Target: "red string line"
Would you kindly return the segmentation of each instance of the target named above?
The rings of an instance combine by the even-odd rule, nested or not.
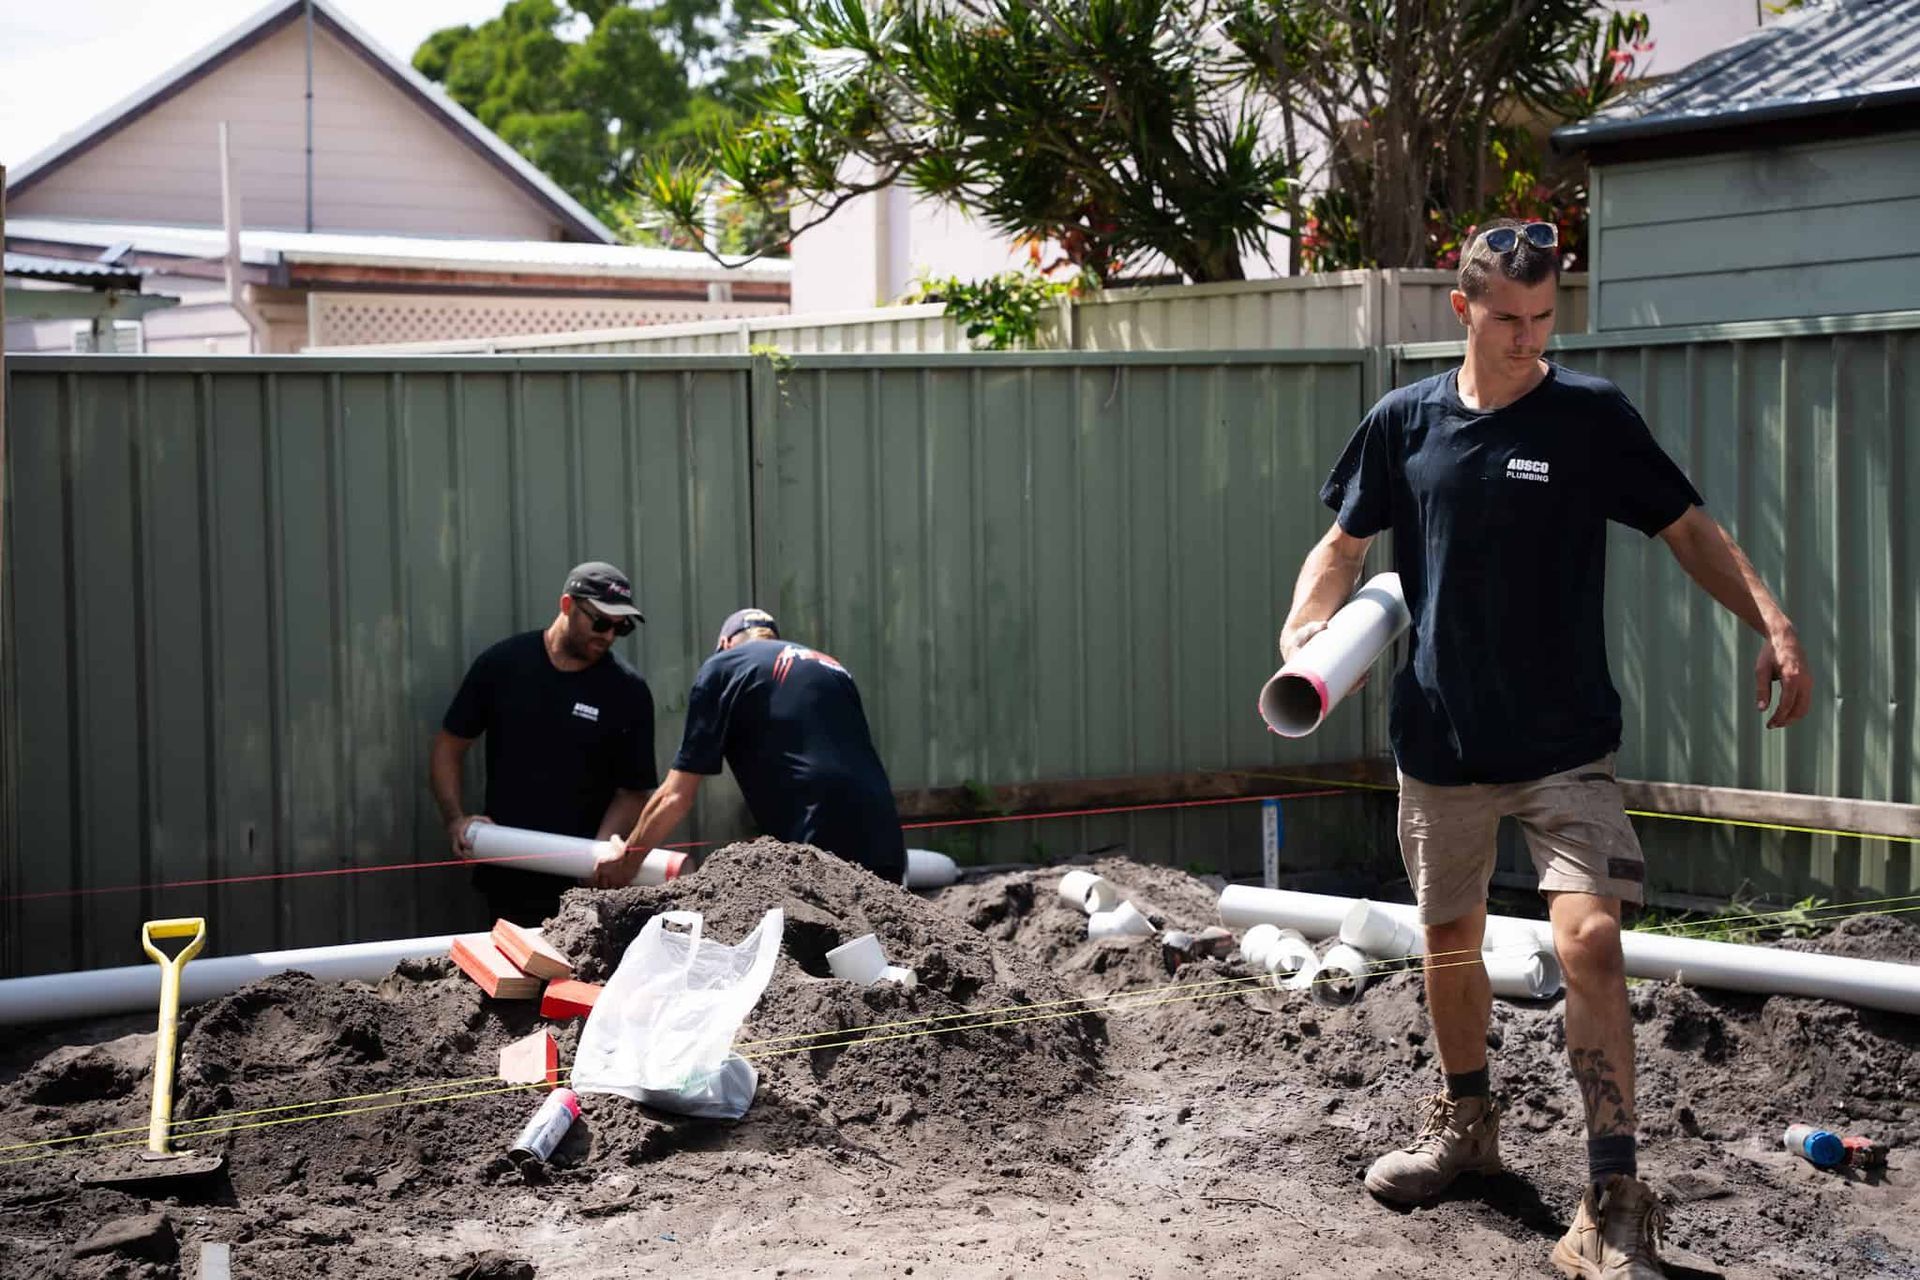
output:
[[[35,901],[62,898],[279,881],[539,860],[553,855],[533,854],[464,859],[460,858],[381,865],[249,874],[199,879],[32,892],[0,897],[0,903]],[[1267,795],[1187,800],[917,822],[902,825],[903,830],[1110,815],[1149,811],[1253,803],[1269,800],[1312,798],[1356,794],[1344,787]],[[660,847],[683,850],[712,847],[719,841],[671,843]]]

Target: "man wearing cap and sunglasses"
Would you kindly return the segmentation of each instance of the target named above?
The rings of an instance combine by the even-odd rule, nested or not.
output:
[[[494,644],[474,661],[445,716],[431,752],[430,783],[456,857],[474,856],[465,829],[475,820],[600,840],[631,829],[657,779],[654,751],[654,704],[647,682],[611,649],[616,637],[628,636],[644,618],[632,602],[632,587],[623,572],[605,562],[586,562],[569,572],[554,620],[545,629],[521,633]],[[509,865],[479,865],[473,876],[492,916],[536,926],[555,913],[567,880]],[[465,814],[462,803],[462,761],[475,738],[486,736],[485,816]]]
[[[729,766],[761,831],[787,841],[813,845],[900,884],[906,869],[904,841],[890,783],[875,749],[859,695],[849,672],[830,655],[781,639],[773,616],[759,609],[737,610],[722,625],[714,653],[700,669],[690,693],[683,741],[665,780],[647,802],[621,856],[603,857],[593,882],[606,888],[629,882],[650,850],[669,838],[691,808],[703,777],[719,773],[723,761]]]
[[[1549,223],[1500,220],[1477,232],[1464,248],[1452,306],[1468,333],[1463,366],[1389,393],[1366,415],[1320,493],[1337,518],[1303,565],[1280,643],[1284,660],[1321,629],[1354,589],[1371,539],[1388,529],[1412,621],[1410,651],[1392,686],[1390,733],[1400,774],[1400,844],[1425,930],[1426,990],[1446,1087],[1423,1103],[1425,1124],[1411,1145],[1375,1160],[1364,1181],[1379,1198],[1407,1205],[1434,1198],[1461,1173],[1499,1171],[1498,1106],[1492,1101],[1486,1052],[1491,995],[1480,956],[1499,819],[1517,818],[1539,873],[1566,982],[1565,1040],[1587,1125],[1587,1179],[1571,1228],[1550,1255],[1560,1273],[1592,1280],[1650,1280],[1663,1274],[1656,1250],[1665,1212],[1637,1172],[1634,1052],[1620,941],[1621,903],[1641,903],[1645,861],[1614,778],[1613,755],[1623,738],[1620,701],[1609,676],[1603,630],[1606,526],[1610,520],[1663,539],[1685,572],[1764,640],[1754,669],[1756,703],[1777,729],[1798,720],[1811,706],[1811,675],[1791,621],[1617,386],[1542,358],[1553,327],[1559,267],[1557,230]]]

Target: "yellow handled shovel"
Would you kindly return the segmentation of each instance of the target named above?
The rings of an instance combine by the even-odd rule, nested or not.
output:
[[[120,1185],[157,1182],[202,1176],[220,1170],[225,1158],[170,1152],[181,979],[185,967],[205,946],[207,932],[205,918],[193,917],[145,922],[142,928],[142,948],[161,968],[160,997],[147,1150],[130,1159],[122,1159],[80,1178],[87,1185]],[[156,943],[156,939],[190,939],[176,955],[168,956]]]

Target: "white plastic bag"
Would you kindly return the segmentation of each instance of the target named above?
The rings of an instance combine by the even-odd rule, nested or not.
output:
[[[576,1054],[570,1083],[578,1092],[616,1093],[651,1106],[687,1114],[738,1118],[750,1104],[758,1073],[730,1052],[734,1037],[770,981],[783,930],[783,912],[772,908],[744,940],[731,946],[704,939],[700,914],[673,910],[653,916],[629,946],[589,1016]]]

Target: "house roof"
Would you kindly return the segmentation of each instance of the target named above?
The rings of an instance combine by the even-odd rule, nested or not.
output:
[[[770,258],[729,268],[700,252],[611,244],[513,240],[509,241],[366,234],[320,233],[246,229],[240,233],[242,262],[255,265],[345,264],[453,271],[566,275],[588,274],[636,278],[785,283],[791,276],[789,262]],[[128,243],[135,252],[199,259],[224,257],[227,243],[223,229],[15,217],[5,222],[8,239],[39,244],[92,248]]]
[[[0,273],[8,277],[80,285],[96,289],[139,289],[142,279],[147,273],[144,269],[107,263],[83,261],[38,255],[7,252],[2,255],[3,263]]]
[[[1554,145],[1569,149],[1913,104],[1920,108],[1920,0],[1829,0],[1790,14],[1737,43],[1693,63],[1667,79],[1586,120],[1554,131]]]
[[[414,101],[555,215],[572,233],[585,240],[614,245],[618,237],[546,175],[401,58],[395,57],[352,23],[327,0],[311,0],[315,21]],[[21,191],[276,32],[302,18],[306,0],[274,0],[265,8],[117,103],[8,171],[8,191]]]

